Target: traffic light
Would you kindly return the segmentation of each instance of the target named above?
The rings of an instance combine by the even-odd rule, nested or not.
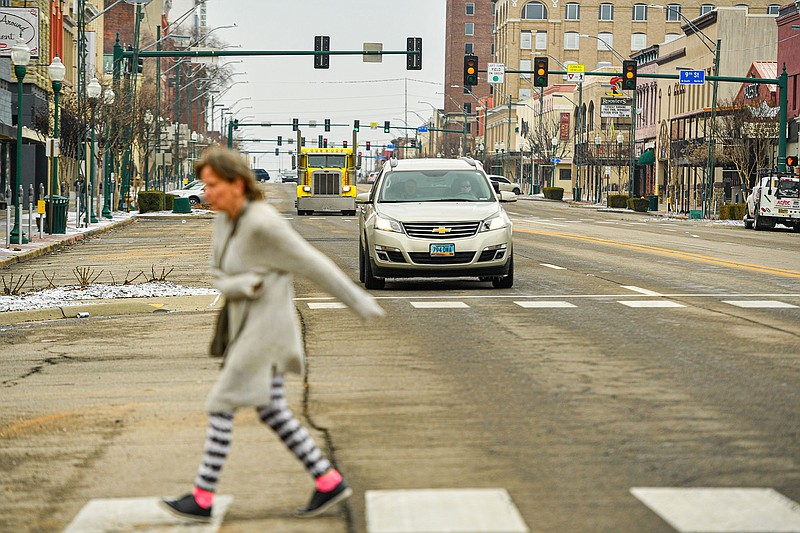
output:
[[[277,138],[277,142],[278,146],[281,146],[282,144],[282,136],[279,135]]]
[[[304,147],[306,145],[306,141],[305,137],[301,137],[301,147]]]
[[[330,51],[330,36],[315,36],[314,51]],[[314,69],[329,69],[329,54],[314,54]]]
[[[323,147],[326,148],[328,147],[328,140],[329,139],[325,138],[323,140]]]
[[[407,70],[422,70],[422,38],[416,37],[407,37],[407,52],[419,52],[418,54],[410,55],[407,54]]]
[[[318,136],[318,141],[317,145],[318,147],[322,147],[323,145],[323,136],[321,135]]]
[[[236,118],[233,122],[233,128],[234,130],[238,130],[239,126],[239,120],[237,119]]]
[[[541,57],[535,59],[534,84],[533,82],[534,87],[548,87],[549,65],[549,58],[545,57]]]
[[[416,148],[417,144],[416,140],[411,138],[410,143],[411,148]]]
[[[275,150],[275,155],[278,156],[279,156],[279,150],[277,147]]]
[[[137,73],[141,74],[143,71],[143,60],[142,58],[138,58],[137,63]]]
[[[355,132],[359,132],[360,126],[360,122],[357,118],[355,121],[354,119],[354,125],[353,129]]]
[[[464,71],[463,86],[476,86],[478,83],[478,57],[474,55],[464,55]]]
[[[345,141],[343,141],[343,148],[347,148],[348,147],[348,143],[345,139]]]
[[[292,121],[292,127],[293,131],[298,131],[299,129],[299,119],[295,118]]]
[[[370,141],[366,141],[366,149],[369,151],[371,148],[371,143]]]
[[[633,60],[624,60],[622,65],[623,71],[622,90],[635,90],[637,85],[636,81],[637,75],[637,62]]]
[[[386,133],[390,133],[391,129],[390,125],[390,121],[385,121],[384,124],[384,132]]]
[[[324,131],[326,132],[330,132],[331,130],[331,120],[329,119],[325,119],[324,122]]]
[[[794,167],[797,166],[798,158],[797,156],[789,155],[791,156],[786,156],[786,166],[790,167]]]

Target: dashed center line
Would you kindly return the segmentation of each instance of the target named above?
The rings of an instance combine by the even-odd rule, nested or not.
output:
[[[458,308],[460,309],[465,308],[469,308],[470,306],[463,302],[455,301],[430,301],[424,302],[416,301],[412,301],[411,304],[414,308],[423,309],[436,309],[451,308],[449,309]]]
[[[565,270],[565,268],[560,266],[555,265],[546,263],[540,263],[540,265],[545,267],[557,270]]]
[[[626,289],[646,295],[651,296],[663,296],[662,294],[635,286],[622,286],[622,288]]]

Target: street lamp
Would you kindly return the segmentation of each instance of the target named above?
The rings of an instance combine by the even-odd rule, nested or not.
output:
[[[624,135],[620,131],[616,138],[617,145],[618,149],[618,175],[620,183],[620,190],[621,188],[621,179],[622,157],[622,148],[624,141]],[[629,176],[629,180],[632,178]]]
[[[556,152],[558,147],[559,141],[558,137],[554,136],[551,140],[552,152],[552,157],[553,169],[552,173],[550,186],[555,186],[556,174],[557,161]]]
[[[15,208],[14,226],[11,232],[10,242],[17,244],[26,244],[28,241],[24,234],[20,224],[22,199],[20,195],[22,188],[22,139],[23,117],[23,81],[31,55],[31,51],[22,39],[17,39],[11,50],[11,59],[14,65],[14,70],[18,81],[17,120],[16,170],[15,175],[15,188],[12,192],[12,196],[16,201],[14,202]]]
[[[110,130],[112,123],[110,119],[105,131],[106,143],[105,164],[104,179],[104,185],[103,190],[104,202],[101,216],[107,219],[111,219],[111,170],[113,166],[113,153],[110,146],[111,134]],[[115,101],[115,94],[112,88],[110,87],[105,90],[104,97],[104,103],[109,110]]]
[[[59,57],[55,56],[48,68],[48,73],[51,80],[54,96],[54,124],[53,135],[54,139],[58,140],[60,132],[59,131],[60,122],[59,111],[59,98],[66,72],[66,69]],[[50,183],[48,210],[47,218],[49,227],[49,234],[55,233],[54,220],[54,201],[58,184],[58,151],[53,149],[52,156],[52,173]]]
[[[149,140],[150,130],[152,126],[154,118],[149,108],[145,113],[144,119],[145,125],[145,159],[144,168],[145,190],[146,192],[149,188]]]
[[[91,113],[90,120],[91,133],[90,140],[90,184],[87,190],[88,200],[87,227],[89,220],[92,224],[98,222],[94,212],[94,193],[96,185],[95,158],[95,115],[96,105],[102,91],[102,87],[97,79],[93,77],[87,87],[87,96],[90,102],[90,109]]]

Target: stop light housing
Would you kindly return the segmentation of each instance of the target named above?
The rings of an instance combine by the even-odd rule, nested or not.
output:
[[[422,38],[418,37],[407,37],[407,52],[420,52],[417,54],[407,55],[407,70],[422,70]]]
[[[478,57],[474,55],[465,55],[464,60],[464,71],[463,86],[476,86],[478,83]]]
[[[324,131],[326,132],[330,132],[331,130],[331,120],[329,119],[324,119]]]
[[[293,131],[298,131],[299,129],[299,119],[295,118],[292,121],[292,127]]]
[[[535,58],[534,78],[533,83],[534,87],[547,87],[549,79],[549,58],[545,57]]]
[[[371,141],[366,141],[366,149],[369,150],[371,149]]]
[[[347,148],[348,147],[348,143],[345,139],[345,141],[343,141],[343,148]]]
[[[624,60],[622,65],[623,71],[622,90],[635,90],[637,83],[637,62],[633,60]]]
[[[355,121],[354,119],[354,125],[353,129],[355,132],[359,132],[360,126],[360,121],[356,119]]]
[[[143,71],[143,60],[142,58],[138,58],[137,61],[137,73],[141,74]]]
[[[786,166],[790,167],[794,167],[797,166],[798,161],[798,157],[793,155],[788,155],[790,156],[786,156]]]
[[[277,147],[275,150],[275,155],[278,156],[279,156],[279,150]]]
[[[328,146],[328,140],[329,139],[325,138],[323,140],[323,147],[327,148]]]
[[[391,129],[390,125],[390,121],[385,121],[384,124],[384,132],[386,133],[390,133]]]
[[[314,51],[330,51],[330,36],[315,36]],[[329,54],[314,54],[314,69],[329,69]]]
[[[323,136],[321,135],[318,136],[318,141],[317,145],[318,147],[322,147],[323,145]]]
[[[278,146],[281,146],[282,144],[282,136],[279,135],[277,138],[277,142]]]

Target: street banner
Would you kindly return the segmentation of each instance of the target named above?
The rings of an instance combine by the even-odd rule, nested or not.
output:
[[[625,97],[601,97],[601,103],[600,116],[603,118],[631,118],[631,98]]]
[[[560,113],[559,131],[559,135],[561,140],[568,140],[570,137],[570,113]]]
[[[0,7],[0,57],[10,57],[11,53],[11,48],[14,44],[16,40],[21,38],[31,50],[31,59],[39,59],[39,8],[26,8]]]

